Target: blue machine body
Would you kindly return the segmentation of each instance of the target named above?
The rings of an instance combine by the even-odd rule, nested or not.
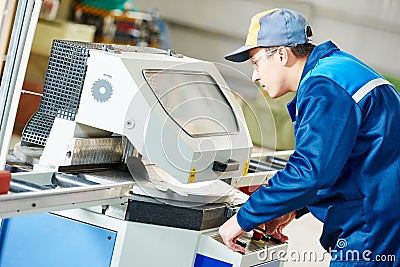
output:
[[[110,266],[117,234],[116,232],[110,230],[53,214],[40,214],[38,215],[22,216],[3,220],[0,230],[0,267],[17,267],[38,266],[45,267],[49,266],[68,267],[90,266],[101,267]]]

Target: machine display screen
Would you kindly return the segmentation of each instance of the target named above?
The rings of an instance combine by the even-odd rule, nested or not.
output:
[[[238,124],[233,110],[220,88],[214,80],[209,74],[202,72],[181,71],[171,70],[146,70],[143,72],[146,80],[152,90],[165,110],[169,115],[185,132],[194,137],[217,135],[227,135],[238,132]]]

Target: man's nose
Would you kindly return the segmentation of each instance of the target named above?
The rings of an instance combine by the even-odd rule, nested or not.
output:
[[[253,82],[258,82],[260,80],[259,76],[258,71],[254,69],[252,74],[252,78]]]

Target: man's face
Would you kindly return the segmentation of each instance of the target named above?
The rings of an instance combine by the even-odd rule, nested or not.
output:
[[[250,60],[253,66],[253,71],[252,80],[259,83],[262,88],[268,93],[271,98],[276,98],[282,96],[290,91],[286,83],[286,77],[285,67],[281,59],[280,53],[287,48],[281,47],[272,49],[268,48],[255,48],[249,51],[250,56]]]

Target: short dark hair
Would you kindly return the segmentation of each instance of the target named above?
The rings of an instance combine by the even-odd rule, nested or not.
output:
[[[307,43],[303,44],[298,44],[293,46],[289,46],[286,48],[290,48],[293,54],[298,58],[304,58],[309,56],[313,50],[315,46],[314,44],[310,43]],[[279,47],[280,46],[276,46],[274,47],[265,47],[265,49],[267,52],[275,49]]]
[[[297,58],[301,58],[308,57],[314,49],[315,45],[311,43],[307,43],[303,44],[299,44],[292,47],[290,47],[290,48],[292,52]]]

